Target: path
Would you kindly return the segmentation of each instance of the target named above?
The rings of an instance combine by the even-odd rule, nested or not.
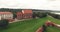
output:
[[[16,20],[8,23],[10,23],[19,22],[20,21],[29,20],[31,19],[24,19],[20,20],[14,19]]]

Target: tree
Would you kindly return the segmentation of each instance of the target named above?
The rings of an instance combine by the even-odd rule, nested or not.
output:
[[[39,12],[38,11],[37,16],[40,18],[42,18],[47,16],[47,13]]]
[[[16,13],[13,13],[13,18],[14,20],[17,16]]]
[[[33,16],[31,17],[36,18],[36,14],[37,13],[33,12]]]

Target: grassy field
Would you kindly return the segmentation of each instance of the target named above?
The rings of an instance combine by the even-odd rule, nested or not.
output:
[[[9,25],[8,29],[1,29],[0,32],[34,32],[40,27],[48,20],[49,20],[55,23],[60,24],[60,20],[55,19],[51,17],[44,17],[46,18],[41,18],[28,20],[18,22],[9,24]],[[59,29],[55,27],[48,27],[46,32],[60,32],[60,29]]]
[[[60,32],[60,28],[54,27],[47,27],[46,32]],[[60,20],[50,17],[47,18],[52,22],[57,23],[55,24],[60,24]]]

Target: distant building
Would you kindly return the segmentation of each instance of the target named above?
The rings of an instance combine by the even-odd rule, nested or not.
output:
[[[23,16],[22,12],[17,12],[17,19],[22,19],[23,17]]]
[[[23,9],[25,10],[22,10],[23,16],[23,18],[32,18],[32,10],[27,9]]]
[[[13,19],[13,14],[10,12],[0,12],[0,20],[3,19]]]
[[[32,18],[32,12],[33,14],[32,10],[27,9],[23,9],[21,12],[17,12],[17,19],[25,19]]]

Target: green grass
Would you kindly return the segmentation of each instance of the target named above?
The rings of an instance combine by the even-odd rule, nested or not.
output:
[[[34,32],[40,27],[48,20],[49,20],[55,23],[60,24],[60,20],[55,19],[51,17],[44,17],[46,18],[41,18],[28,20],[18,22],[9,24],[9,25],[8,29],[4,29],[2,30],[1,28],[0,32]],[[48,27],[47,30],[47,32],[54,32],[58,31],[59,32],[60,29],[58,29],[54,27]],[[48,31],[48,29],[49,29],[49,30]]]
[[[46,32],[60,32],[60,29],[56,27],[47,27]]]
[[[37,19],[26,20],[24,21],[13,23],[9,25],[8,29],[1,30],[1,32],[35,32],[39,27],[43,25],[43,23],[47,20],[46,17],[45,18]]]
[[[47,27],[46,32],[60,32],[60,28],[54,27]],[[48,17],[48,21],[49,20],[54,23],[59,24],[60,24],[60,20],[50,17]]]

